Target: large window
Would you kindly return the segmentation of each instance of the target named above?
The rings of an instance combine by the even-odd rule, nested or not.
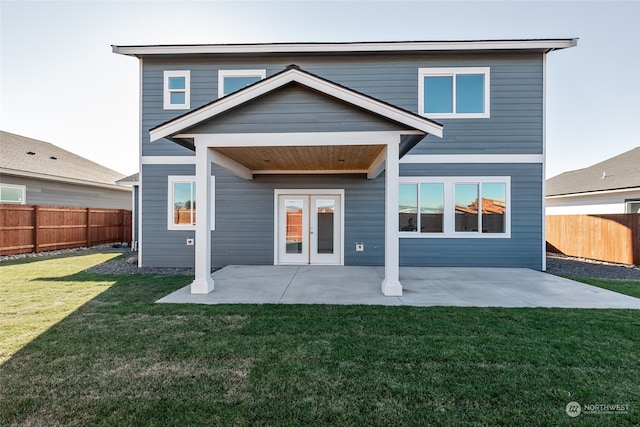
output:
[[[401,177],[399,192],[399,229],[401,237],[510,237],[510,177],[451,177],[441,178],[421,177],[417,178]]]
[[[266,70],[218,70],[218,97],[220,98],[244,88],[261,80],[266,77]]]
[[[13,204],[25,204],[26,200],[25,193],[26,187],[21,185],[4,184],[0,184],[0,203]]]
[[[488,118],[490,111],[490,69],[486,67],[477,67],[475,68],[420,68],[418,73],[419,79],[419,108],[420,114],[434,118]]]
[[[173,70],[171,71],[164,71],[164,92],[163,101],[164,109],[190,109],[190,70],[181,70],[177,71]]]
[[[194,176],[168,176],[168,229],[173,230],[194,230],[196,223],[196,210],[197,206],[196,193],[196,184]],[[214,225],[215,199],[215,177],[211,177],[211,230],[215,229]]]

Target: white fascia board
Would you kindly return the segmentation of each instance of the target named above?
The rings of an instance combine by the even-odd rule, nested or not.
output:
[[[277,146],[281,147],[294,146],[330,146],[353,145],[385,145],[393,141],[399,141],[402,131],[371,131],[359,132],[298,132],[286,133],[212,134],[195,135],[198,147],[201,144],[211,147],[256,147]],[[178,137],[191,136],[189,135],[178,135]]]
[[[564,39],[510,40],[441,41],[389,42],[322,43],[295,43],[251,44],[205,45],[123,46],[112,45],[113,53],[136,56],[141,55],[211,54],[253,54],[276,53],[300,53],[389,52],[438,51],[487,50],[553,50],[573,47],[577,45],[577,38]]]
[[[368,170],[362,169],[331,169],[323,170],[325,169],[311,170],[296,170],[254,170],[253,173],[255,175],[285,175],[289,174],[302,175],[311,175],[334,174],[366,174]]]
[[[454,163],[538,163],[544,163],[544,155],[538,154],[448,154],[420,155],[409,155],[409,154],[400,159],[400,163],[405,164],[420,164],[445,163],[449,164]]]
[[[558,195],[546,196],[546,199],[557,199],[578,197],[596,195],[601,195],[623,193],[632,192],[636,192],[640,191],[640,187],[632,187],[628,188],[612,190],[605,190],[586,192],[566,194]]]
[[[295,69],[291,69],[280,74],[257,83],[245,89],[222,98],[210,105],[173,120],[164,125],[150,131],[150,141],[154,141],[172,135],[249,101],[292,82],[296,82],[346,102],[387,118],[406,125],[415,130],[419,130],[439,137],[443,136],[443,126],[426,119],[357,93],[345,88],[315,77]]]
[[[190,156],[141,156],[141,164],[144,165],[188,165],[195,165],[196,159],[194,154]]]

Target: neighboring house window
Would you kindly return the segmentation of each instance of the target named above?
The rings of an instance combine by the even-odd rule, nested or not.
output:
[[[450,178],[402,177],[399,190],[399,229],[401,237],[510,237],[510,177],[466,177]]]
[[[266,77],[266,70],[218,70],[218,99],[232,93],[261,80]]]
[[[625,212],[628,213],[635,213],[640,214],[640,200],[626,200],[625,203]]]
[[[0,184],[0,203],[13,204],[25,204],[26,202],[25,191],[26,193],[26,187],[20,185]]]
[[[190,70],[173,70],[171,71],[164,71],[164,109],[190,109]]]
[[[490,67],[476,67],[474,68],[420,68],[418,73],[419,79],[418,85],[419,111],[421,115],[433,118],[490,118]]]
[[[196,184],[194,176],[168,176],[168,230],[195,230],[197,206],[196,195]],[[211,230],[215,229],[214,218],[215,220],[215,177],[211,177]]]

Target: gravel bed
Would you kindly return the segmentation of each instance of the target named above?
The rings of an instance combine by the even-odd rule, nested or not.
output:
[[[118,244],[114,245],[110,244],[86,248],[79,248],[45,252],[37,254],[27,254],[4,256],[0,257],[0,261],[15,259],[53,256],[86,252],[116,252],[124,254],[120,258],[97,265],[88,269],[87,272],[107,274],[169,274],[194,275],[194,268],[147,267],[137,268],[137,253],[130,251],[129,246]],[[640,280],[640,268],[632,265],[617,264],[571,257],[559,254],[547,253],[547,273],[560,276],[586,277],[595,278],[632,280]]]
[[[640,280],[640,270],[637,266],[611,263],[572,257],[559,254],[547,253],[547,273],[560,276],[586,277],[593,278],[632,280]]]

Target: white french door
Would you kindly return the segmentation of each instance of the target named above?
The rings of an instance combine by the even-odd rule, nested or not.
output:
[[[338,265],[342,263],[342,190],[340,193],[288,194],[284,193],[277,194],[276,233],[276,264],[329,264]]]

